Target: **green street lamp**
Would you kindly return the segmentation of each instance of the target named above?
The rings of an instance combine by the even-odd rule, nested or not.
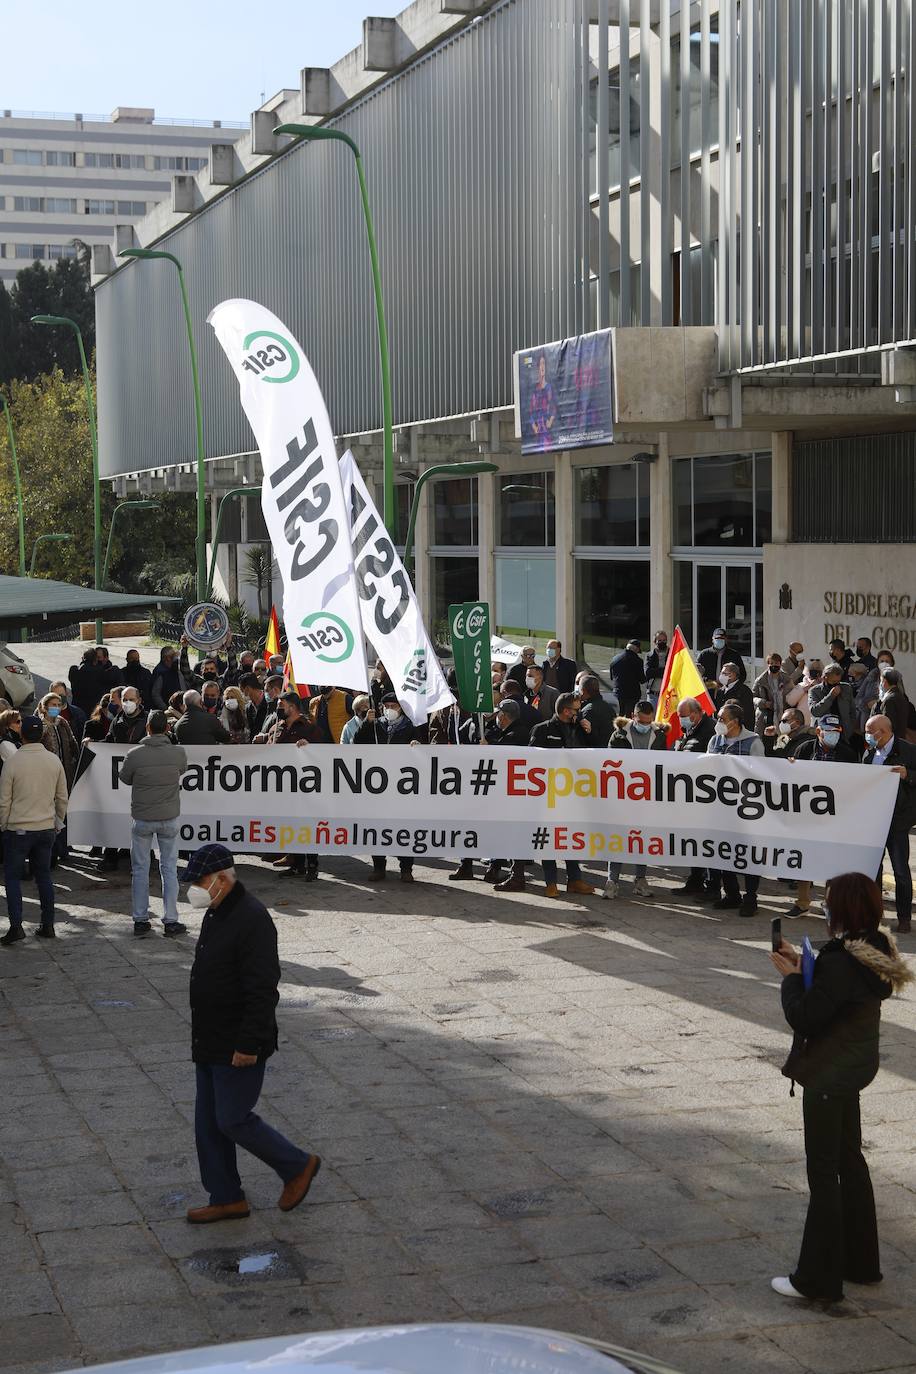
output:
[[[107,585],[109,564],[114,531],[117,517],[120,511],[130,508],[142,510],[160,509],[159,503],[150,499],[125,500],[117,504],[112,514],[103,566],[101,587],[103,588]]]
[[[205,599],[209,599],[212,593],[212,588],[216,567],[223,515],[226,505],[231,499],[260,496],[262,490],[261,486],[241,486],[229,490],[223,495],[218,506],[216,524],[212,546],[211,558],[207,582]]]
[[[72,330],[76,336],[84,383],[92,449],[93,471],[94,530],[93,546],[94,550],[94,583],[96,590],[100,590],[101,568],[101,501],[99,477],[99,458],[96,416],[86,355],[81,330],[76,321],[65,316],[39,314],[31,317],[31,323],[38,325],[63,326]],[[96,643],[102,643],[102,620],[96,619]]]
[[[120,251],[118,256],[124,258],[163,259],[172,263],[177,271],[188,341],[192,375],[196,429],[197,469],[197,512],[196,567],[197,598],[201,601],[206,600],[206,509],[203,422],[198,362],[188,295],[182,265],[176,256],[166,251],[141,248],[127,248]]]
[[[470,462],[468,463],[452,463],[435,465],[422,472],[417,479],[414,490],[404,548],[404,564],[413,572],[412,557],[415,527],[419,506],[419,499],[423,488],[427,482],[433,478],[445,475],[467,477],[485,473],[492,473],[499,470],[497,464],[489,462]]]
[[[29,576],[34,576],[36,557],[39,547],[44,542],[60,542],[72,540],[73,536],[69,533],[49,533],[38,536],[35,541],[32,551]]]
[[[383,519],[390,538],[395,539],[396,523],[394,481],[391,379],[388,340],[377,248],[363,165],[358,146],[350,136],[339,130],[296,123],[286,123],[275,127],[273,133],[297,136],[307,141],[333,140],[345,144],[354,155],[366,228],[372,272],[376,313],[382,388],[384,454],[384,486]]]
[[[20,471],[14,433],[11,416],[7,399],[5,395],[0,394],[0,401],[5,415],[8,438],[10,447],[18,516],[19,577],[26,576],[25,561],[24,507],[23,502]]]

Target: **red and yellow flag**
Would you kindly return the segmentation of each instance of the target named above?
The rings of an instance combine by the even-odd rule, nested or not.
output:
[[[276,608],[272,605],[270,613],[268,630],[265,643],[264,660],[268,665],[271,657],[281,652],[279,625]]]
[[[685,697],[694,697],[707,715],[714,714],[714,707],[700,673],[693,660],[688,646],[680,628],[676,627],[667,660],[657,706],[656,721],[669,724],[667,743],[670,748],[682,734],[677,704]]]
[[[284,692],[290,690],[298,692],[299,696],[306,699],[310,697],[310,691],[307,684],[298,685],[295,678],[291,657],[289,650],[285,661],[283,679],[284,677]]]

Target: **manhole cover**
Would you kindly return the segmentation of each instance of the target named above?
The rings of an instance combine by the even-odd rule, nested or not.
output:
[[[280,1243],[260,1245],[250,1244],[245,1246],[197,1251],[184,1261],[188,1269],[220,1283],[236,1280],[241,1284],[305,1277],[305,1271],[301,1256],[293,1248]]]
[[[485,1207],[496,1216],[505,1218],[529,1215],[548,1215],[550,1210],[548,1195],[542,1192],[526,1190],[508,1194],[485,1203]]]

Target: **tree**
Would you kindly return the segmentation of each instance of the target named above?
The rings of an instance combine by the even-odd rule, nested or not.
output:
[[[30,318],[36,314],[64,315],[75,320],[82,332],[87,358],[91,359],[95,345],[94,301],[91,290],[88,257],[84,252],[76,259],[60,259],[51,270],[38,261],[19,271],[10,293],[2,291],[0,301],[0,381],[31,380],[60,368],[67,377],[80,372],[78,347],[74,334],[68,329],[35,327]],[[4,314],[8,321],[4,338]]]
[[[265,619],[268,613],[264,603],[264,593],[271,576],[271,552],[268,544],[254,544],[247,548],[244,556],[245,580],[256,587],[259,620]]]

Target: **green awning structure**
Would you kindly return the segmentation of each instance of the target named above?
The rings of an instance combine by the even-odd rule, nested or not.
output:
[[[174,604],[177,599],[166,596],[153,596],[89,589],[76,585],[49,579],[0,575],[0,621],[15,621],[55,615],[71,615],[76,617],[95,618],[97,614],[119,611],[123,612]]]

